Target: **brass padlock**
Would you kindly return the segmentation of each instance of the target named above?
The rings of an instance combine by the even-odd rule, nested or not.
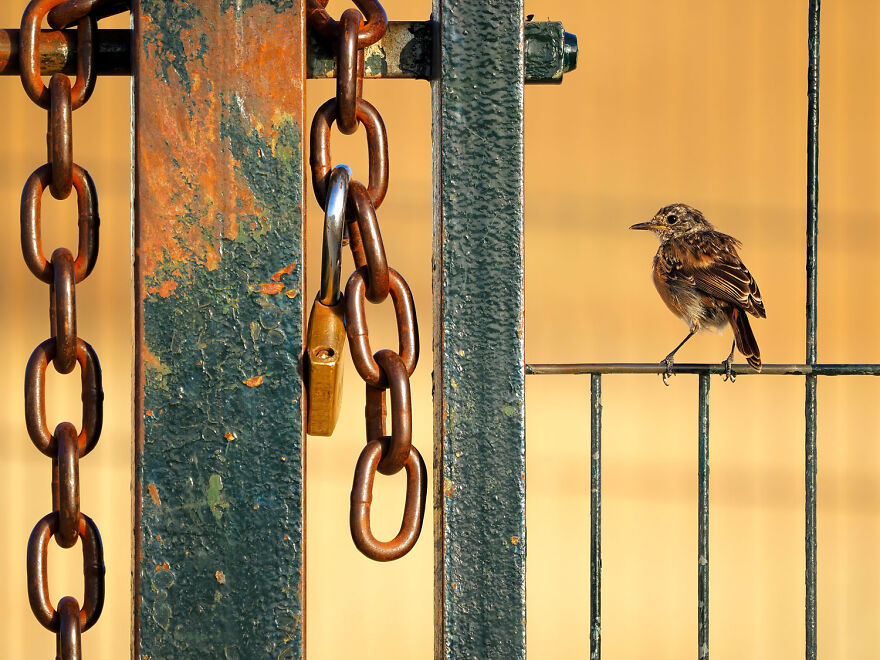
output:
[[[316,298],[309,318],[307,335],[308,359],[308,431],[309,435],[329,436],[333,433],[341,407],[342,384],[346,333],[344,322],[344,298],[335,305],[329,307]]]
[[[340,292],[341,258],[346,199],[351,171],[344,165],[338,165],[331,173],[328,179],[324,226],[321,280],[321,289],[313,305],[308,323],[306,353],[306,373],[308,402],[307,415],[307,431],[309,435],[330,436],[335,428],[341,408],[343,357],[346,335],[344,320],[345,301]]]

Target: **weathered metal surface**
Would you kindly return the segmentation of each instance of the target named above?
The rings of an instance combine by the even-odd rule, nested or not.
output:
[[[525,80],[530,83],[549,83],[558,84],[562,82],[564,74],[574,69],[577,61],[577,41],[576,36],[565,32],[561,22],[527,22],[525,26]]]
[[[601,576],[602,562],[601,539],[601,455],[602,409],[601,374],[591,374],[591,385],[591,499],[590,530],[590,660],[599,660],[601,656]]]
[[[807,160],[807,253],[806,264],[807,276],[806,299],[806,362],[811,365],[817,362],[818,211],[819,117],[820,0],[809,0],[808,77]],[[808,375],[805,380],[805,630],[806,640],[805,657],[809,660],[817,658],[817,515],[816,511],[817,451],[817,383],[815,375]]]
[[[384,38],[364,49],[364,78],[407,78],[430,79],[432,71],[432,54],[433,28],[431,22],[400,22],[390,21]],[[336,63],[333,50],[334,44],[323,39],[317,34],[310,34],[308,36],[308,49],[307,74],[309,78],[334,78],[336,74]]]
[[[303,347],[303,297],[302,293],[304,12],[301,0],[136,0],[133,4],[135,32],[135,165],[136,333],[135,598],[134,653],[137,658],[232,657],[304,657],[303,457],[303,396],[299,365]]]
[[[764,364],[760,373],[746,365],[734,365],[732,371],[735,376],[762,375],[852,376],[857,375],[880,376],[880,364]],[[527,364],[526,375],[572,375],[595,374],[662,374],[665,370],[665,366],[654,363],[573,363],[569,364]],[[673,374],[725,374],[725,368],[719,364],[675,363],[673,370]]]
[[[707,372],[699,375],[698,414],[698,595],[698,660],[708,660],[709,656],[709,398],[710,376]]]
[[[77,36],[76,29],[59,31],[42,30],[39,47],[41,63],[41,71],[43,75],[52,75],[56,73],[75,74],[77,57]],[[95,45],[97,49],[95,65],[95,72],[98,76],[109,75],[131,75],[131,30],[118,30],[99,30]],[[0,29],[0,75],[19,75],[19,29]]]
[[[434,264],[435,556],[435,658],[517,659],[525,657],[525,473],[523,327],[523,17],[521,0],[475,3],[468,0],[434,0],[434,15],[439,27],[439,72],[433,85],[435,188]],[[492,75],[486,75],[488,62],[492,62]]]
[[[365,78],[401,78],[432,79],[434,23],[426,22],[390,22],[386,37],[365,49]],[[527,83],[560,83],[564,74],[577,68],[577,37],[564,31],[562,23],[556,22],[525,23],[525,74]],[[98,75],[131,75],[131,32],[127,30],[98,30],[96,67]],[[76,53],[76,33],[72,29],[61,32],[44,30],[40,45],[43,74],[50,75],[58,72],[75,73]],[[335,78],[336,64],[331,44],[309,34],[308,42],[307,78]],[[18,30],[0,30],[0,75],[18,75]]]
[[[429,22],[390,22],[385,37],[365,50],[365,78],[405,78],[430,79],[435,76],[433,58],[434,24]],[[577,39],[572,35],[564,32],[562,23],[556,22],[525,23],[525,70],[526,82],[533,83],[561,82],[563,75],[576,67],[577,55]],[[331,78],[336,76],[336,65],[330,46],[310,35],[309,44],[308,78]]]
[[[433,79],[437,74],[433,58],[435,51],[433,46],[435,27],[432,22],[390,22],[385,37],[365,50],[365,78],[402,78]],[[565,32],[561,22],[525,23],[525,75],[527,83],[561,83],[564,74],[574,70],[577,62],[577,38]],[[336,76],[336,65],[330,45],[310,34],[309,39],[309,58],[307,68],[308,78],[331,78]]]

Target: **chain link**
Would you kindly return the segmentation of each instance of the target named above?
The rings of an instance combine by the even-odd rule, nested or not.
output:
[[[58,200],[66,199],[70,194],[73,183],[72,106],[72,92],[69,78],[62,74],[54,74],[50,81],[50,103],[47,133],[47,160],[52,172],[50,192]]]
[[[357,48],[362,50],[383,38],[387,29],[388,21],[386,13],[379,0],[354,0],[354,3],[366,17],[366,21],[359,27]],[[331,40],[337,38],[340,31],[340,23],[330,17],[326,10],[329,0],[307,0],[307,17],[308,25],[326,39]]]
[[[388,144],[385,126],[379,111],[362,97],[364,49],[384,37],[388,17],[377,0],[353,0],[366,18],[356,9],[347,9],[337,23],[325,10],[329,0],[307,0],[308,26],[327,40],[336,42],[337,64],[337,95],[318,108],[311,126],[310,161],[314,194],[323,209],[327,202],[329,178],[333,165],[330,149],[331,128],[335,122],[343,134],[351,134],[363,125],[367,139],[369,170],[368,187],[356,180],[349,181],[346,214],[349,243],[356,268],[344,289],[345,329],[356,370],[366,383],[366,444],[357,462],[351,495],[350,526],[354,544],[365,556],[381,562],[400,558],[412,549],[422,530],[427,489],[427,471],[421,455],[412,444],[412,411],[409,379],[417,365],[419,352],[418,327],[412,293],[404,278],[388,264],[376,211],[387,194],[389,173]],[[407,482],[404,512],[400,532],[389,542],[378,541],[372,533],[370,523],[373,484],[377,470],[386,476],[398,473],[402,469],[406,470]],[[398,352],[384,349],[372,354],[366,318],[365,301],[378,305],[390,296],[395,311],[398,333]],[[391,396],[392,434],[385,436],[386,393],[390,388]]]
[[[369,385],[383,389],[388,387],[388,381],[383,370],[375,359],[370,343],[365,308],[367,267],[361,267],[350,276],[345,291],[346,313],[346,331],[351,347],[351,356],[359,375]],[[390,282],[390,294],[394,309],[398,334],[398,353],[404,364],[409,375],[413,373],[417,364],[419,355],[419,344],[416,314],[412,294],[405,280],[396,270],[389,268]]]
[[[54,281],[54,270],[51,264],[45,257],[42,246],[41,219],[41,206],[42,194],[52,177],[52,164],[45,164],[31,174],[24,187],[21,200],[21,240],[24,259],[32,273],[43,282],[50,284]],[[80,283],[91,273],[97,259],[99,240],[99,218],[95,186],[88,172],[73,163],[72,170],[73,186],[77,193],[78,215],[78,250],[74,264],[75,282]]]
[[[387,193],[389,172],[387,133],[381,116],[375,107],[365,100],[361,99],[357,102],[356,116],[359,123],[363,125],[367,136],[369,169],[369,194],[375,209],[379,208]],[[325,205],[328,177],[333,165],[330,150],[330,130],[338,115],[338,103],[336,98],[327,101],[317,111],[311,124],[310,161],[314,194],[322,209]]]
[[[50,109],[50,92],[41,79],[39,43],[42,21],[51,9],[62,3],[66,0],[32,0],[24,12],[21,24],[20,39],[20,76],[25,90],[30,98],[43,109]],[[84,16],[77,21],[77,79],[72,88],[72,109],[76,110],[89,99],[94,89],[96,81],[94,63],[95,58],[94,37],[96,30],[96,19],[92,16]]]
[[[341,132],[347,135],[353,134],[357,130],[358,124],[356,115],[357,103],[361,100],[362,96],[364,65],[364,51],[357,48],[358,32],[362,16],[357,9],[348,9],[343,13],[340,24],[337,53],[337,77],[336,81],[338,108],[337,124]]]
[[[91,175],[73,161],[72,112],[87,102],[95,87],[95,44],[98,19],[129,9],[126,0],[32,0],[25,9],[21,24],[20,61],[21,80],[27,95],[47,113],[47,163],[32,173],[22,191],[20,223],[22,253],[26,264],[36,278],[49,285],[50,336],[33,351],[25,370],[25,419],[28,433],[37,450],[52,458],[52,510],[35,525],[27,544],[27,581],[30,606],[37,620],[56,635],[56,656],[65,660],[81,659],[81,634],[95,624],[101,614],[105,593],[105,570],[100,532],[94,522],[80,510],[80,460],[98,444],[103,423],[103,395],[100,365],[94,349],[77,335],[76,285],[86,279],[92,271],[98,256],[99,220],[97,195]],[[42,194],[48,186],[53,197],[62,201],[76,190],[79,236],[76,257],[65,247],[56,248],[48,261],[43,251],[41,227]],[[46,368],[51,360],[57,372],[69,375],[77,364],[81,365],[82,425],[79,433],[71,422],[61,422],[51,434],[46,418],[45,397]],[[48,13],[49,24],[56,30],[77,24],[77,79],[74,85],[64,74],[53,75],[47,88],[41,77],[39,48],[42,22]],[[49,539],[54,537],[61,548],[70,548],[81,542],[85,585],[82,607],[74,597],[62,597],[54,609],[49,592],[47,561]]]

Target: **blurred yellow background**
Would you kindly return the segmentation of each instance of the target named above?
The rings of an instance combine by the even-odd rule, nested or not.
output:
[[[804,359],[806,0],[564,2],[526,0],[536,20],[561,20],[580,40],[579,68],[559,87],[526,88],[526,353],[528,362],[659,361],[687,331],[664,307],[649,280],[654,238],[626,230],[669,202],[684,201],[701,209],[718,228],[743,240],[742,256],[761,286],[769,317],[753,324],[766,364]],[[668,389],[653,375],[604,378],[603,637],[604,658],[687,658],[696,652],[696,377],[676,376]],[[717,659],[803,657],[803,379],[741,377],[734,385],[711,379],[711,653]],[[843,0],[824,5],[822,29],[819,357],[822,362],[880,362],[880,221],[880,79],[880,5],[873,0]],[[103,77],[90,104],[75,113],[75,158],[97,181],[102,213],[101,255],[93,276],[78,288],[79,334],[96,347],[104,370],[107,414],[102,442],[82,463],[82,506],[102,530],[108,568],[108,598],[101,622],[83,636],[85,658],[123,658],[129,655],[132,326],[130,192],[130,82]],[[389,565],[373,564],[352,548],[347,521],[352,469],[363,442],[362,385],[349,364],[342,421],[333,439],[310,438],[308,452],[308,655],[314,660],[348,657],[426,659],[432,656],[432,525],[409,557]],[[50,505],[50,462],[31,446],[24,429],[22,383],[27,356],[47,335],[47,288],[29,273],[19,253],[18,200],[25,178],[45,160],[45,113],[27,100],[16,78],[2,79],[0,203],[8,220],[0,225],[4,359],[0,361],[0,411],[5,437],[0,455],[0,565],[6,566],[4,612],[0,625],[3,658],[50,658],[55,641],[29,613],[23,571],[28,533]],[[880,657],[880,405],[880,381],[866,377],[819,379],[819,657],[848,660]],[[588,651],[588,378],[531,376],[527,382],[528,468],[528,639],[531,658],[586,658]],[[431,347],[431,157],[429,84],[415,81],[372,81],[364,92],[386,117],[393,177],[380,217],[390,261],[411,282],[421,318],[422,347]],[[431,453],[431,358],[427,350],[413,380],[415,442],[426,456]],[[75,244],[75,203],[44,197],[44,241],[47,246]],[[64,552],[49,544],[52,597],[83,593],[79,551]],[[48,371],[49,418],[79,420],[78,381]],[[398,525],[402,476],[377,481],[376,530],[391,536]],[[680,354],[681,361],[720,361],[729,349],[729,334],[694,338]],[[309,287],[318,286],[320,213],[309,199]],[[363,137],[336,137],[333,155],[364,173]],[[395,20],[428,18],[430,1],[384,0]],[[394,341],[389,307],[370,319],[377,347]],[[332,83],[312,81],[308,85],[309,113],[333,93]],[[17,27],[25,2],[16,0],[0,6],[0,26]],[[103,22],[103,27],[125,27],[124,17]]]

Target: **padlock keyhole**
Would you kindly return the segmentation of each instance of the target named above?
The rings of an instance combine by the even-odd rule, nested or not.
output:
[[[327,347],[323,347],[315,350],[315,357],[319,359],[325,360],[333,358],[335,355],[335,351],[331,348]]]

